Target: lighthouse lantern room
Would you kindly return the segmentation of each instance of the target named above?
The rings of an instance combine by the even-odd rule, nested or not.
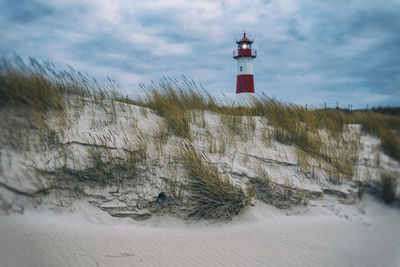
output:
[[[243,38],[237,41],[238,49],[233,51],[233,58],[237,60],[237,77],[236,90],[236,94],[243,93],[254,93],[254,89],[253,66],[253,60],[257,55],[257,51],[254,49],[252,49],[252,45],[253,41],[247,38],[244,32]]]

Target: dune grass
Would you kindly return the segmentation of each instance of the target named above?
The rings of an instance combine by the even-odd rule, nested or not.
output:
[[[266,118],[267,124],[274,129],[268,136],[282,143],[295,146],[309,157],[317,159],[330,176],[330,180],[336,183],[340,183],[344,176],[351,178],[354,174],[354,169],[357,151],[357,140],[346,141],[344,135],[349,124],[360,124],[363,131],[380,138],[382,150],[395,159],[400,160],[400,118],[395,116],[380,114],[371,111],[365,112],[346,112],[336,109],[323,109],[311,110],[292,104],[286,104],[264,96],[251,98],[249,102],[241,106],[230,106],[217,104],[214,99],[195,84],[185,79],[181,82],[169,79],[164,79],[158,82],[153,82],[149,85],[141,85],[142,89],[146,92],[144,96],[134,98],[131,103],[152,109],[166,120],[169,131],[181,137],[191,139],[190,133],[191,111],[209,111],[221,114],[221,122],[231,134],[239,136],[245,142],[255,127],[253,116],[260,116]],[[209,151],[216,152],[215,140],[209,140]],[[327,136],[324,137],[321,131],[325,132]]]
[[[297,146],[306,152],[323,158],[330,161],[326,154],[321,152],[321,141],[318,135],[318,130],[322,129],[327,131],[332,138],[340,137],[346,125],[353,124],[360,124],[364,132],[381,138],[381,146],[384,152],[395,159],[400,160],[400,117],[396,116],[376,113],[372,111],[358,111],[346,113],[341,110],[331,109],[326,109],[308,110],[299,106],[288,104],[284,104],[272,99],[260,98],[253,98],[253,102],[251,107],[254,115],[261,115],[267,117],[268,121],[275,129],[275,138],[279,141]]]
[[[322,129],[327,131],[333,137],[339,137],[347,124],[361,124],[363,131],[381,138],[383,150],[389,155],[400,160],[400,147],[399,143],[400,129],[400,118],[395,116],[376,113],[372,111],[347,113],[341,110],[329,109],[310,110],[293,104],[285,104],[267,97],[254,97],[244,106],[234,106],[218,105],[208,93],[201,91],[195,83],[185,80],[181,83],[175,80],[165,79],[158,82],[154,82],[149,85],[142,84],[142,89],[147,93],[143,96],[137,97],[131,103],[153,109],[167,120],[170,129],[176,134],[183,137],[189,137],[189,120],[186,113],[191,110],[211,111],[225,115],[221,121],[233,130],[236,134],[240,134],[242,129],[242,119],[236,116],[262,116],[267,118],[270,125],[275,129],[274,136],[280,142],[297,146],[306,152],[329,161],[329,157],[321,151],[321,142],[317,132]]]
[[[364,131],[380,138],[382,142],[382,149],[393,158],[400,160],[400,120],[399,116],[380,114],[370,111],[347,113],[340,110],[329,109],[311,110],[295,105],[282,103],[264,96],[260,97],[254,97],[244,106],[230,106],[217,104],[212,96],[195,83],[184,78],[180,81],[166,78],[148,85],[140,84],[144,94],[133,98],[123,97],[118,91],[119,86],[114,80],[109,79],[110,83],[106,86],[100,86],[95,79],[90,79],[85,75],[72,69],[65,71],[59,71],[50,63],[40,63],[33,59],[26,63],[17,56],[9,58],[2,58],[0,65],[0,109],[3,113],[8,108],[23,110],[36,121],[44,121],[42,115],[50,110],[63,112],[65,108],[65,97],[70,96],[89,97],[101,100],[109,99],[150,108],[165,118],[170,131],[181,137],[190,138],[190,116],[188,112],[193,110],[217,112],[224,115],[223,122],[233,130],[236,134],[240,134],[245,126],[237,116],[262,116],[267,118],[270,125],[275,129],[274,134],[275,139],[283,143],[294,145],[306,152],[329,161],[329,157],[321,152],[321,139],[318,135],[318,130],[324,129],[333,137],[339,136],[347,124],[361,124]]]
[[[47,137],[51,131],[47,121],[46,115],[50,112],[60,117],[64,117],[65,105],[60,87],[49,78],[46,68],[33,59],[27,64],[23,62],[21,58],[16,56],[11,58],[2,58],[0,62],[0,126],[3,130],[0,133],[0,142],[15,149],[22,150],[31,150],[32,139],[37,139],[42,140],[42,145],[46,145]]]
[[[393,202],[396,198],[396,189],[397,185],[396,178],[389,174],[385,173],[381,175],[381,176],[382,198],[384,202],[389,203]]]
[[[26,109],[30,112],[45,112],[50,109],[59,110],[64,110],[64,105],[60,91],[60,87],[49,79],[47,75],[47,71],[39,63],[32,59],[30,61],[29,65],[25,64],[20,58],[16,57],[11,59],[7,59],[3,58],[0,65],[0,107],[5,107],[22,108]]]
[[[171,133],[190,140],[190,124],[198,119],[192,117],[195,112],[199,112],[210,111],[220,114],[221,121],[233,138],[238,135],[243,142],[247,140],[256,127],[254,116],[260,116],[273,130],[262,136],[266,143],[272,138],[282,143],[295,146],[300,151],[305,152],[308,157],[315,158],[332,168],[332,173],[340,172],[350,177],[353,175],[354,155],[358,146],[347,144],[343,135],[349,124],[360,124],[364,132],[380,137],[382,150],[391,157],[400,160],[400,117],[376,113],[372,111],[344,112],[342,110],[330,109],[309,110],[296,105],[282,103],[264,96],[250,98],[249,102],[241,106],[218,105],[212,96],[195,83],[184,78],[180,81],[166,78],[146,85],[140,84],[144,94],[133,98],[124,97],[118,91],[118,84],[111,79],[108,86],[100,86],[95,79],[90,79],[85,75],[72,69],[67,71],[59,71],[51,64],[38,62],[32,59],[27,64],[16,56],[8,59],[3,58],[0,64],[0,113],[1,123],[4,129],[14,129],[10,131],[3,131],[4,139],[16,139],[9,144],[28,143],[29,132],[23,129],[35,128],[44,131],[41,135],[43,140],[51,139],[53,129],[47,126],[46,117],[48,112],[63,114],[73,98],[83,102],[93,98],[101,103],[111,102],[111,105],[102,105],[111,123],[117,120],[115,103],[127,103],[142,106],[146,114],[148,107],[164,118],[169,132],[159,130],[159,136],[164,139]],[[25,117],[31,125],[27,125],[9,115],[10,111],[22,112],[18,117]],[[210,151],[225,151],[225,147],[217,149],[215,140],[210,140]],[[200,126],[204,128],[206,124],[197,122]],[[341,149],[343,153],[337,153]]]
[[[50,137],[54,136],[55,126],[49,124],[49,118],[56,119],[52,124],[58,124],[57,130],[58,134],[68,127],[67,110],[69,108],[76,110],[85,105],[89,99],[99,101],[115,99],[120,96],[117,90],[118,84],[110,78],[108,86],[100,86],[95,79],[91,79],[80,72],[71,69],[67,70],[58,70],[50,63],[41,63],[33,59],[26,61],[22,60],[19,56],[15,55],[10,57],[4,57],[0,59],[0,127],[5,130],[0,133],[0,142],[6,140],[7,144],[16,149],[30,149],[29,145],[33,140],[38,141],[44,145],[46,144]]]
[[[29,113],[45,113],[48,111],[65,111],[66,98],[73,96],[79,100],[86,97],[99,100],[110,99],[116,100],[122,98],[118,90],[119,86],[117,82],[109,77],[107,85],[101,85],[94,79],[89,78],[87,75],[73,69],[65,70],[57,70],[54,65],[46,62],[41,63],[31,58],[26,62],[16,55],[13,56],[0,58],[0,109],[9,108],[26,110]]]
[[[204,155],[198,154],[192,146],[185,143],[180,150],[180,155],[183,160],[183,164],[187,171],[189,176],[188,189],[190,193],[190,199],[192,207],[189,213],[189,217],[193,217],[207,219],[221,219],[230,220],[233,216],[238,214],[249,205],[252,194],[246,194],[242,189],[231,184],[228,179],[221,177],[215,167],[211,165]]]
[[[131,144],[130,148],[119,149],[108,147],[106,142],[100,143],[96,143],[92,138],[92,142],[87,144],[84,156],[79,158],[71,157],[69,150],[61,148],[60,153],[64,159],[60,161],[60,166],[53,171],[42,170],[43,172],[51,174],[57,183],[68,184],[76,188],[80,188],[85,185],[93,187],[99,186],[102,187],[109,185],[123,185],[126,181],[132,185],[140,182],[138,175],[138,169],[145,165],[146,155],[146,147],[139,138],[136,144]]]
[[[395,159],[400,160],[400,117],[398,116],[377,113],[372,111],[361,111],[353,113],[353,123],[355,123],[362,125],[363,130],[372,135],[379,137],[381,141],[381,146],[384,152]]]
[[[165,78],[157,83],[153,82],[149,85],[140,84],[140,85],[145,94],[141,96],[138,96],[129,102],[133,104],[149,108],[155,111],[159,115],[163,117],[166,121],[169,129],[175,134],[181,137],[188,138],[190,137],[189,131],[190,131],[189,125],[190,115],[188,112],[195,109],[202,110],[208,110],[211,106],[215,105],[214,101],[211,96],[203,91],[202,93],[194,82],[189,81],[184,78],[183,82],[179,82],[175,80]]]
[[[297,188],[297,187],[286,184],[279,184],[272,181],[268,175],[263,175],[251,179],[251,183],[254,185],[256,198],[266,203],[282,209],[291,207],[289,205],[302,205],[306,206],[312,197],[312,193],[306,190]]]

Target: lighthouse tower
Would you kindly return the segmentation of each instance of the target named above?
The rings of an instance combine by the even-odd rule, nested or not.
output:
[[[243,93],[254,93],[254,89],[253,66],[253,60],[257,55],[257,51],[254,49],[252,49],[252,45],[253,41],[247,38],[244,32],[243,38],[237,41],[238,49],[233,51],[233,58],[237,60],[237,77],[236,90],[236,94]]]

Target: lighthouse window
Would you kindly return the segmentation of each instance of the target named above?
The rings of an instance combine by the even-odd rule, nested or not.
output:
[[[242,73],[242,66],[240,66],[240,70]]]

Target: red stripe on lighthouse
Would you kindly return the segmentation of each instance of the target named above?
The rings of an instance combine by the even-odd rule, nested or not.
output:
[[[241,75],[238,75],[237,77],[236,94],[243,93],[254,93],[254,79],[252,74],[245,74]]]

